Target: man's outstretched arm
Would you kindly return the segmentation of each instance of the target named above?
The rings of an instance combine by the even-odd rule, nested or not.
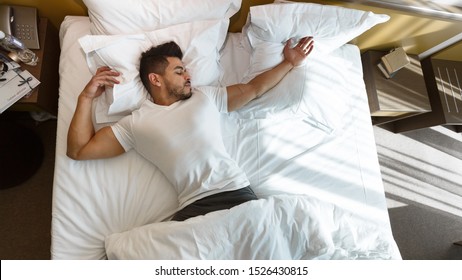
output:
[[[257,76],[246,84],[240,84],[232,85],[227,87],[228,99],[228,112],[236,110],[242,107],[252,100],[261,96],[279,83],[291,69],[301,64],[312,51],[314,42],[312,37],[303,37],[294,48],[290,48],[291,40],[288,41],[285,46],[283,52],[284,56],[284,60],[275,67]]]
[[[104,128],[95,133],[91,115],[93,99],[99,96],[103,93],[106,86],[112,86],[118,82],[116,78],[119,74],[108,67],[100,67],[79,96],[77,106],[68,131],[67,144],[67,154],[70,158],[78,160],[103,158],[112,157],[123,153],[124,149],[119,143],[109,126]]]

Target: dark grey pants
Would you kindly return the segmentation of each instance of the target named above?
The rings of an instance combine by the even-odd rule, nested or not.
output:
[[[183,221],[190,218],[201,215],[204,215],[210,212],[226,209],[229,209],[233,207],[241,204],[248,201],[258,199],[253,191],[250,187],[247,187],[233,191],[230,191],[218,193],[210,196],[205,197],[190,204],[176,213],[171,220],[176,221]]]

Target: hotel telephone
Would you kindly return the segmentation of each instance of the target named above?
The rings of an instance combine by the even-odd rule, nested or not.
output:
[[[5,33],[10,34],[22,41],[28,49],[39,49],[40,47],[39,43],[38,26],[38,13],[36,8],[30,7],[20,6],[0,5],[0,30]]]

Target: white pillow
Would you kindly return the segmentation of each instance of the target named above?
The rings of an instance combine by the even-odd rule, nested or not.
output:
[[[347,80],[349,62],[344,59],[335,50],[330,54],[324,54],[310,55],[304,64],[293,69],[273,88],[259,98],[252,101],[241,109],[231,113],[235,118],[244,119],[261,119],[304,118],[307,122],[329,134],[342,125],[342,119],[349,106],[343,96]],[[283,44],[260,41],[255,47],[251,59],[250,67],[243,80],[244,84],[260,73],[272,68],[283,60]]]
[[[388,21],[390,17],[387,15],[335,6],[309,3],[285,3],[280,3],[256,6],[250,7],[250,19],[248,25],[245,29],[251,44],[254,38],[266,41],[278,43],[284,42],[289,38],[295,38],[299,39],[305,36],[313,36],[316,43],[316,52],[320,52],[327,53],[343,45],[378,24]]]
[[[87,63],[93,75],[98,67],[106,65],[121,73],[120,79],[121,83],[105,90],[107,92],[97,99],[95,109],[96,123],[114,122],[138,108],[149,96],[139,77],[139,60],[142,52],[153,46],[170,41],[175,41],[183,51],[183,60],[188,71],[192,77],[192,86],[213,85],[218,85],[222,72],[219,62],[219,52],[225,41],[229,20],[223,20],[199,21],[181,24],[150,32],[130,35],[88,35],[78,39],[87,57]]]
[[[83,0],[88,9],[89,16],[91,21],[91,34],[100,35],[131,34],[163,28],[173,25],[200,20],[207,20],[229,18],[239,10],[241,5],[241,0],[204,0],[198,1],[180,0]]]
[[[307,121],[326,132],[330,133],[341,126],[343,117],[349,105],[342,97],[342,93],[345,87],[347,66],[343,60],[329,54],[371,27],[388,19],[388,15],[376,15],[370,12],[348,9],[340,7],[306,3],[287,3],[285,4],[272,4],[251,7],[249,19],[243,31],[249,41],[252,50],[250,66],[242,82],[247,82],[260,73],[274,67],[283,60],[282,50],[286,41],[290,38],[295,38],[294,43],[300,38],[309,35],[313,36],[315,41],[314,50],[309,56],[305,64],[294,69],[275,87],[260,98],[253,101],[243,108],[234,113],[239,118],[285,118],[289,116],[307,117]]]

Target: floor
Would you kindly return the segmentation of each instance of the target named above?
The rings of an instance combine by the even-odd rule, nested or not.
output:
[[[380,166],[384,184],[393,232],[404,259],[462,259],[462,246],[457,246],[452,243],[462,240],[462,134],[456,132],[450,127],[440,126],[396,134],[378,126],[374,127]]]
[[[39,169],[32,177],[21,185],[6,189],[0,189],[0,259],[50,259],[51,232],[50,234],[51,224],[52,186],[53,182],[54,162],[56,136],[56,119],[38,123],[27,116],[20,116],[17,122],[35,131],[41,138],[44,150],[44,158]],[[5,118],[1,116],[0,121]]]

